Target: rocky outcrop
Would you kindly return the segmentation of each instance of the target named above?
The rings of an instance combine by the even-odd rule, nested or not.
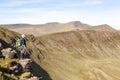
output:
[[[5,73],[9,75],[13,75],[15,76],[15,78],[12,77],[14,76],[10,77],[14,79],[15,80],[40,80],[40,78],[36,76],[33,75],[31,71],[32,69],[31,65],[32,61],[29,57],[29,60],[28,58],[22,59],[18,60],[20,59],[15,59],[14,57],[17,53],[14,49],[10,48],[5,48],[7,49],[2,49],[0,54],[2,54],[0,55],[6,57],[3,59],[4,61],[8,59],[10,60],[14,60],[9,62],[8,60],[7,65],[5,71],[3,69],[3,73]],[[16,77],[17,76],[15,75],[19,75],[19,77]]]
[[[19,62],[22,66],[23,67],[23,71],[30,71],[31,69],[31,64],[32,60],[30,59],[22,59],[20,60],[19,61]]]
[[[3,56],[6,58],[12,58],[10,59],[14,58],[15,54],[17,54],[17,53],[14,49],[10,48],[5,48],[7,49],[2,49],[1,51]]]

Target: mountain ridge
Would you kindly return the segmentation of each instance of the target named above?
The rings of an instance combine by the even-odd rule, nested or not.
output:
[[[44,24],[35,24],[37,25],[29,24],[12,24],[8,25],[10,24],[6,25],[2,25],[2,26],[14,31],[18,32],[22,34],[29,34],[38,35],[36,36],[42,35],[54,33],[61,32],[69,31],[77,29],[84,30],[116,30],[114,29],[110,26],[106,24],[105,26],[105,24],[96,26],[92,26],[88,24],[83,23],[79,21],[70,21],[72,22],[63,23],[55,22],[51,22]]]

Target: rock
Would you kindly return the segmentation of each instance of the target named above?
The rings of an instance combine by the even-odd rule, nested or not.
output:
[[[10,59],[14,58],[14,57],[17,52],[11,48],[5,48],[7,49],[2,49],[1,51],[3,56],[6,58],[12,58]]]
[[[32,76],[34,77],[26,78],[21,79],[23,80],[41,80],[36,76]]]
[[[22,66],[23,67],[23,71],[30,71],[31,69],[31,64],[32,60],[30,59],[22,59],[20,60],[19,61],[19,62]]]
[[[8,70],[9,68],[8,73],[11,74],[17,74],[23,71],[23,69],[21,65],[15,61],[12,61],[8,66]]]

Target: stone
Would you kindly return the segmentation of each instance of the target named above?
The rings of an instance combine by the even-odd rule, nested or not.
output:
[[[7,49],[2,49],[1,51],[3,56],[6,58],[10,58],[10,59],[14,58],[15,54],[17,54],[17,52],[11,48],[5,48]]]
[[[23,71],[30,71],[31,69],[31,64],[32,60],[30,59],[20,59],[19,62],[22,66],[23,67]]]
[[[41,80],[36,76],[32,76],[34,77],[26,78],[21,79],[23,80]]]

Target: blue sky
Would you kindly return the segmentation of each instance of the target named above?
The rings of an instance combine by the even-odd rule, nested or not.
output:
[[[0,24],[5,24],[22,23],[39,24],[43,24],[49,22],[59,22],[63,23],[71,21],[82,21],[80,22],[86,23],[92,25],[107,24],[117,29],[120,29],[120,0],[0,0]]]

